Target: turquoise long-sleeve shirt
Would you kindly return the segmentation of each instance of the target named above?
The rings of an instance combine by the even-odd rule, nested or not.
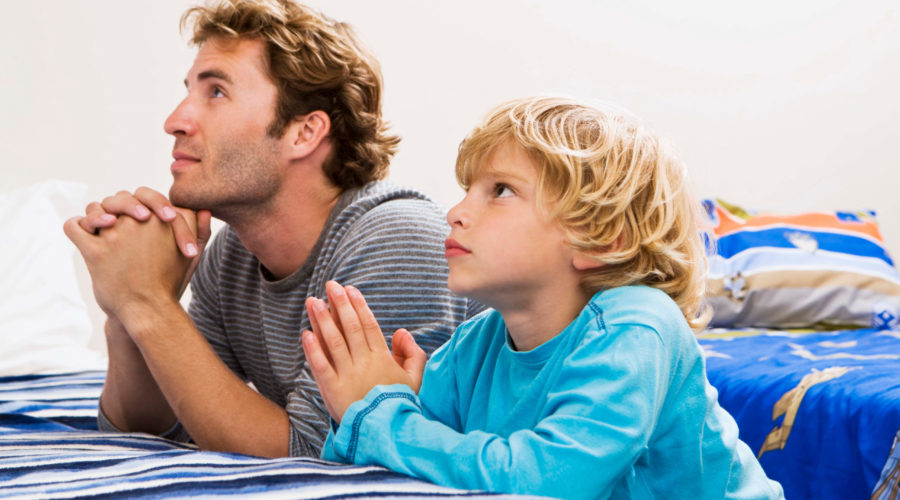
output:
[[[574,321],[558,335],[531,351],[517,352],[511,347],[503,319],[496,311],[487,311],[460,326],[449,342],[436,351],[427,364],[419,395],[404,385],[376,386],[366,397],[350,406],[336,431],[329,434],[322,455],[324,459],[348,463],[381,465],[396,471],[452,487],[568,498],[784,498],[779,484],[768,479],[751,451],[739,438],[734,419],[717,404],[717,392],[707,381],[701,350],[676,304],[660,290],[640,286],[617,288],[597,293]]]

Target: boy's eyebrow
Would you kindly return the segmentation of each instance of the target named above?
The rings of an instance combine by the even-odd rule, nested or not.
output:
[[[233,83],[230,77],[224,72],[220,70],[216,69],[209,69],[211,70],[206,70],[198,74],[197,80],[200,81],[211,79],[218,79],[230,84]],[[189,82],[185,78],[184,83],[185,87],[187,87]]]
[[[486,168],[480,174],[485,177],[495,178],[499,177],[510,178],[517,181],[524,182],[526,179],[513,170],[509,170],[494,167]]]

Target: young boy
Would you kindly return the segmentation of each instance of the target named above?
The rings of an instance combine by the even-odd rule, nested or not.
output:
[[[698,312],[702,296],[705,258],[685,168],[656,137],[618,117],[565,99],[537,98],[512,101],[494,109],[461,145],[455,172],[467,196],[447,214],[452,231],[446,243],[450,289],[494,308],[465,323],[428,362],[407,331],[399,330],[393,337],[393,357],[362,297],[355,288],[329,283],[327,301],[307,299],[314,332],[303,332],[303,347],[335,426],[323,449],[323,458],[356,464],[377,464],[446,486],[573,498],[782,498],[781,485],[768,479],[748,447],[739,440],[735,422],[716,402],[716,392],[706,379],[702,354],[691,329],[705,325]]]

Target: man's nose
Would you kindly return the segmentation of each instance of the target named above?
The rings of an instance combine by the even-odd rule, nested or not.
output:
[[[187,96],[173,111],[168,117],[164,123],[164,128],[166,133],[172,135],[193,135],[196,131],[196,122],[191,104]]]

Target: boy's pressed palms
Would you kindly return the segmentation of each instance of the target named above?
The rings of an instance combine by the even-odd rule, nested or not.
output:
[[[303,348],[312,373],[318,385],[329,414],[339,423],[350,404],[364,398],[371,389],[377,385],[406,384],[418,393],[427,357],[407,330],[401,328],[395,332],[392,341],[392,350],[388,348],[380,327],[360,292],[352,286],[344,287],[333,281],[326,285],[328,304],[320,299],[311,297],[305,301],[312,329],[303,333]]]

